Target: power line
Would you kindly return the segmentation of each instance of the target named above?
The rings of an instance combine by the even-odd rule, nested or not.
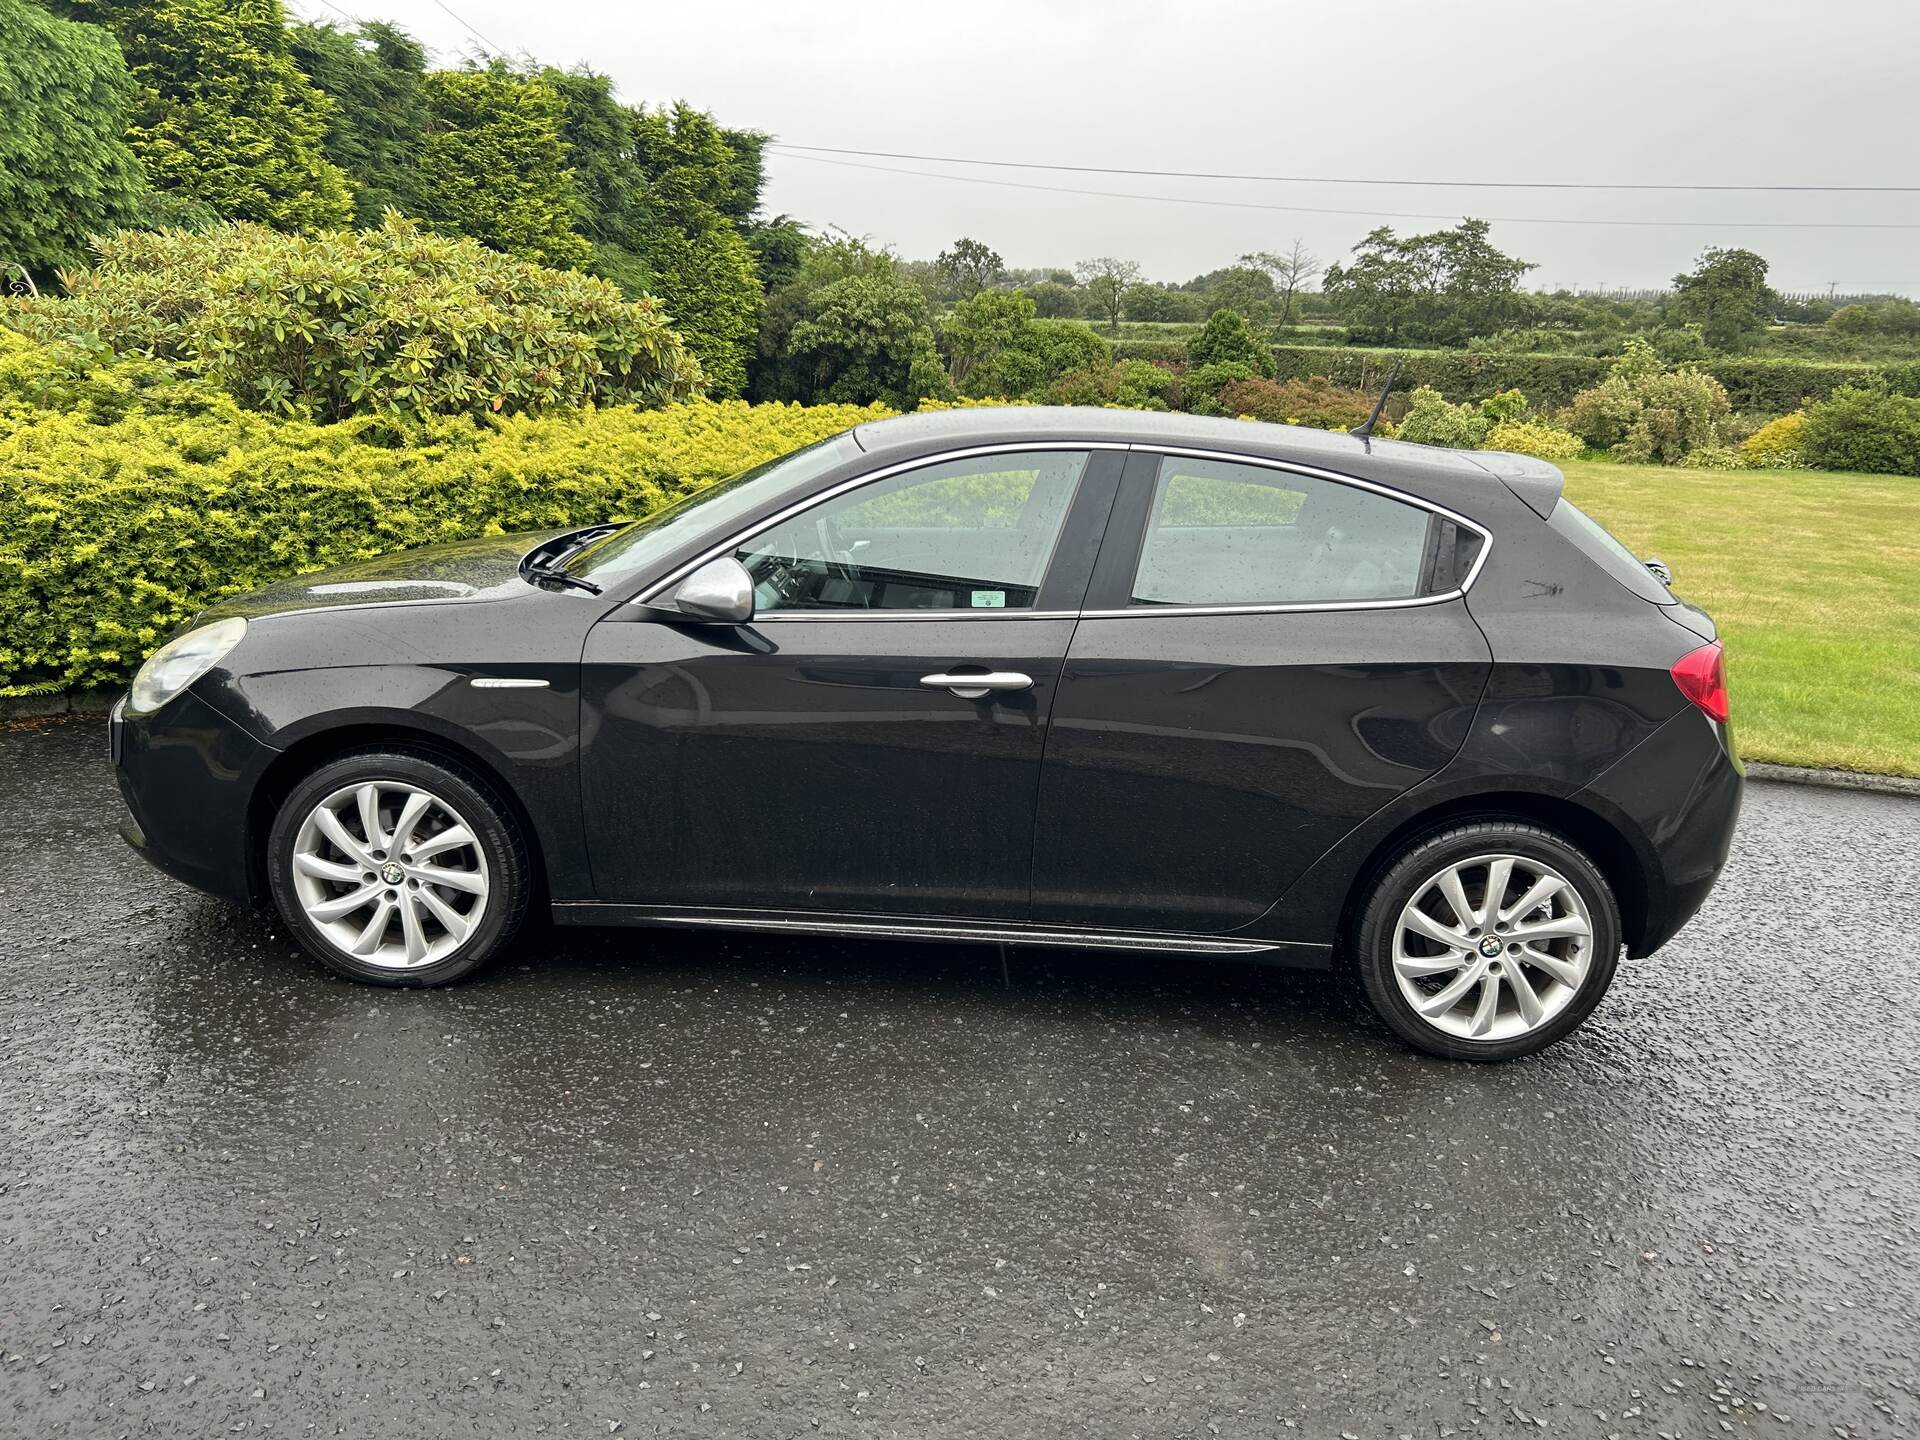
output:
[[[1366,178],[1335,176],[1273,175],[1152,169],[1001,160],[816,146],[782,142],[780,148],[829,154],[989,167],[1169,178],[1340,185],[1496,189],[1759,192],[1920,194],[1920,185],[1848,185],[1535,181],[1440,180],[1421,178]]]
[[[1460,220],[1461,214],[1430,212],[1383,212],[1109,191],[948,174],[824,158],[818,155],[798,153],[786,145],[770,145],[766,148],[814,163],[962,183],[1072,195],[1163,203],[1379,219]],[[1920,230],[1920,222],[1792,222],[1707,219],[1691,220],[1584,219],[1563,217],[1481,216],[1492,223],[1573,226],[1747,229],[1821,229]]]
[[[453,19],[496,55],[504,55],[506,51],[479,31],[442,0],[432,0],[435,5]]]
[[[365,23],[360,18],[350,14],[328,0],[318,0],[318,3],[350,23],[357,26]]]

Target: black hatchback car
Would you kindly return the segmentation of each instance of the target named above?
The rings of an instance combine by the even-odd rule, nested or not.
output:
[[[449,983],[498,955],[536,905],[564,924],[682,926],[1143,951],[1353,968],[1384,1021],[1415,1046],[1447,1056],[1496,1060],[1539,1050],[1577,1027],[1609,986],[1619,956],[1657,951],[1701,905],[1727,855],[1742,789],[1715,626],[1569,502],[1548,464],[1235,421],[1099,410],[996,407],[867,424],[707,488],[638,523],[435,547],[301,577],[211,609],[149,659],[110,725],[131,842],[170,875],[239,903],[273,902],[308,952],[344,976],[393,986]]]

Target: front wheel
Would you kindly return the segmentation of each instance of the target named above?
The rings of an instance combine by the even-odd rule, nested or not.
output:
[[[352,754],[323,765],[294,788],[279,808],[269,837],[268,868],[276,906],[302,946],[325,966],[349,978],[393,987],[449,984],[471,973],[504,949],[524,919],[529,896],[529,855],[512,813],[482,777],[449,760],[396,751]]]
[[[1380,877],[1367,902],[1356,939],[1356,963],[1375,1012],[1406,1041],[1429,1053],[1449,1058],[1493,1061],[1537,1053],[1565,1037],[1583,1022],[1610,986],[1619,953],[1621,926],[1615,897],[1598,868],[1579,850],[1554,832],[1519,822],[1484,822],[1456,828],[1419,841]]]

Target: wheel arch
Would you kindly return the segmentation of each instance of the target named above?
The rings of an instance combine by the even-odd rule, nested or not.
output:
[[[549,893],[546,859],[539,830],[525,804],[496,763],[483,752],[437,732],[389,722],[368,721],[329,728],[306,735],[275,756],[258,780],[248,801],[246,847],[249,892],[256,904],[264,903],[272,895],[267,872],[267,844],[276,811],[298,783],[321,766],[346,755],[373,750],[396,750],[458,764],[482,778],[512,815],[523,836],[528,855],[533,906],[544,903]]]
[[[1375,883],[1403,852],[1431,835],[1469,823],[1512,821],[1536,825],[1564,836],[1593,861],[1613,892],[1620,913],[1623,940],[1630,955],[1640,956],[1656,898],[1649,893],[1648,866],[1620,820],[1576,798],[1534,791],[1508,790],[1450,797],[1402,818],[1375,841],[1354,870],[1340,909],[1336,942],[1336,961],[1344,957],[1345,944]]]

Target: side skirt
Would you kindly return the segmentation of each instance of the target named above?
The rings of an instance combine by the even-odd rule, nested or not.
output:
[[[1322,944],[1156,932],[1087,930],[1004,922],[982,922],[859,916],[828,912],[746,911],[583,902],[556,902],[550,907],[555,924],[577,926],[699,928],[944,943],[997,944],[1241,958],[1282,966],[1323,969],[1331,964],[1331,947]]]

